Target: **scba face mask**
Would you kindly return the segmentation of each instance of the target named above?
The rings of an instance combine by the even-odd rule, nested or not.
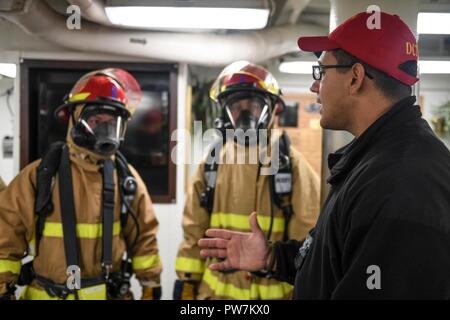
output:
[[[224,106],[227,116],[236,132],[239,143],[239,135],[246,135],[241,141],[245,141],[246,144],[252,145],[258,142],[258,138],[259,130],[263,129],[267,129],[271,113],[270,101],[266,95],[252,92],[242,92],[238,93],[235,93],[226,98],[224,102]]]
[[[102,156],[109,156],[114,154],[118,149],[124,134],[125,118],[117,112],[116,108],[110,106],[92,105],[84,108],[76,124],[72,130],[72,138],[77,145],[84,147]]]

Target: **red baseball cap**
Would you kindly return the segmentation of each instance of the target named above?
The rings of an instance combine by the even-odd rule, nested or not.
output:
[[[298,43],[299,48],[304,51],[315,52],[327,51],[340,48],[359,59],[363,62],[387,74],[403,83],[411,86],[419,80],[417,76],[418,50],[416,38],[409,28],[397,15],[393,15],[383,12],[379,12],[379,25],[373,24],[376,20],[375,13],[362,12],[346,20],[327,36],[307,37],[299,37]]]

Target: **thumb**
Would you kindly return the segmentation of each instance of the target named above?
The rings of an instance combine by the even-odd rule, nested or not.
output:
[[[250,215],[249,220],[249,221],[252,233],[262,233],[262,231],[258,223],[257,218],[257,214],[258,213],[254,212]]]

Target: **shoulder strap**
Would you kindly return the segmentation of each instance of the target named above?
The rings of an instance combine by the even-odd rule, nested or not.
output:
[[[204,167],[204,175],[206,186],[206,190],[201,193],[200,200],[200,205],[207,210],[210,215],[213,209],[214,197],[214,193],[216,184],[218,167],[220,161],[221,151],[224,144],[224,139],[219,138],[212,144],[211,148],[208,152],[206,161]]]
[[[56,142],[50,146],[48,151],[41,160],[36,172],[36,185],[35,208],[35,212],[38,216],[36,224],[36,233],[35,254],[37,255],[39,241],[42,236],[46,218],[53,210],[52,195],[52,191],[54,184],[54,178],[58,170],[60,164],[61,154],[64,143],[62,142]]]
[[[288,240],[288,228],[290,220],[293,214],[292,203],[291,205],[292,187],[292,168],[290,154],[290,139],[284,131],[279,140],[279,169],[277,173],[270,176],[270,184],[273,191],[272,193],[272,199],[276,206],[280,208],[283,212],[285,225],[284,230],[284,240]]]
[[[279,140],[279,168],[276,174],[270,176],[271,182],[274,188],[274,202],[279,208],[283,208],[283,197],[289,196],[289,201],[292,190],[292,168],[290,154],[290,141],[286,133],[284,131]]]
[[[60,161],[62,148],[65,144],[61,142],[58,142],[51,145],[47,153],[43,157],[37,169],[37,191],[36,196],[35,211],[38,213],[44,209],[51,201],[51,197],[52,181],[58,169]]]
[[[107,159],[103,161],[102,175],[103,177],[102,206],[102,217],[103,221],[102,225],[103,231],[103,250],[102,265],[107,279],[108,279],[112,266],[112,252],[113,230],[114,218],[115,196],[114,166],[114,161]]]
[[[131,172],[129,168],[128,162],[125,157],[121,152],[117,151],[116,154],[116,166],[118,177],[118,189],[120,193],[121,199],[121,218],[120,216],[121,224],[121,228],[124,229],[126,225],[128,219],[129,207],[131,207],[133,203],[137,188],[137,183],[135,178]]]
[[[290,150],[291,142],[289,137],[285,131],[283,131],[283,133],[280,138],[281,139],[280,144],[280,149],[283,154],[288,156],[289,158],[290,156]]]
[[[116,152],[116,163],[118,166],[118,168],[116,169],[120,170],[120,172],[130,176],[132,176],[131,170],[129,169],[128,162],[124,155],[118,150]]]
[[[76,234],[76,224],[75,207],[73,195],[72,175],[68,147],[64,145],[62,152],[58,174],[59,189],[60,193],[61,214],[63,233],[64,246],[67,265],[67,267],[74,266],[80,266],[78,244]],[[62,208],[64,203],[64,209]]]

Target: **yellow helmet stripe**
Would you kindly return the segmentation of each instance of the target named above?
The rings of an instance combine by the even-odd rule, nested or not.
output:
[[[91,93],[79,93],[75,94],[69,97],[69,102],[81,101],[86,99],[90,94]]]

